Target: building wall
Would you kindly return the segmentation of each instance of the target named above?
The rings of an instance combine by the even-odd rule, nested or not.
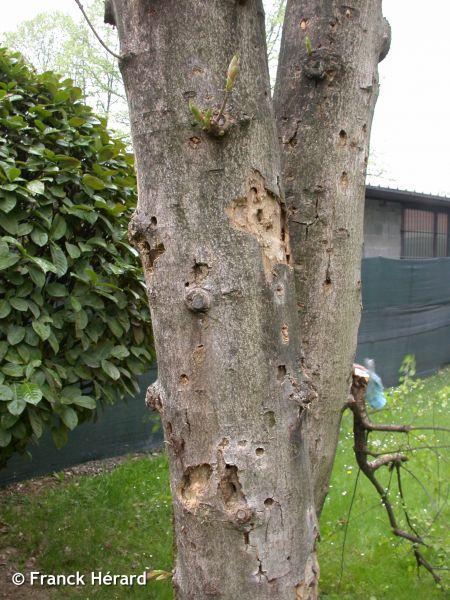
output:
[[[395,258],[399,259],[401,255],[401,230],[402,208],[400,203],[366,198],[365,206],[364,227],[364,240],[363,257],[375,257],[379,256],[389,258]]]

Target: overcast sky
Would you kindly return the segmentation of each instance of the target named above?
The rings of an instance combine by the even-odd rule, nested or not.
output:
[[[427,0],[426,5],[420,0],[383,0],[384,13],[392,26],[392,41],[390,53],[380,66],[381,86],[373,125],[371,146],[373,171],[382,171],[382,176],[370,177],[370,183],[432,193],[445,193],[450,196],[450,122],[449,115],[450,81],[449,73],[450,41],[448,26],[450,19],[450,2],[442,0]],[[0,32],[15,29],[20,22],[33,17],[40,12],[58,10],[67,12],[79,18],[79,11],[74,0],[2,0]],[[269,6],[273,0],[266,0]]]

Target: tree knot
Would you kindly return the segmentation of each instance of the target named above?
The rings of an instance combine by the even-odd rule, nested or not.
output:
[[[193,312],[206,312],[210,308],[211,302],[211,295],[208,291],[203,288],[198,287],[194,287],[187,292],[185,298],[185,302],[188,308]]]
[[[330,80],[334,79],[336,74],[340,72],[343,68],[343,62],[341,56],[328,48],[322,47],[311,51],[310,53],[307,53],[304,59],[304,72],[307,77],[314,80],[323,80],[326,78]]]

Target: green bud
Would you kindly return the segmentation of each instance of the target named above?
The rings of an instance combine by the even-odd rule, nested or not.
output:
[[[204,129],[208,130],[209,129],[211,125],[212,114],[212,110],[210,107],[205,113],[203,119],[203,123]]]
[[[227,71],[226,91],[228,92],[232,91],[236,77],[238,73],[239,69],[239,55],[237,52],[232,58]]]
[[[311,41],[309,37],[307,36],[305,37],[305,41],[306,49],[308,54],[311,55],[313,51]]]
[[[198,123],[203,123],[204,117],[202,113],[196,105],[190,99],[189,104],[189,108],[194,117]]]

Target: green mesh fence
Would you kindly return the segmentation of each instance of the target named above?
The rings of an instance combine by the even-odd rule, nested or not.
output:
[[[382,378],[385,385],[395,385],[398,381],[398,372],[405,355],[414,355],[416,359],[417,374],[421,376],[431,374],[444,365],[450,363],[450,258],[445,258],[422,260],[397,260],[378,257],[364,259],[362,266],[362,287],[363,313],[358,338],[357,360],[360,362],[367,357],[375,359],[377,372]]]
[[[406,355],[415,355],[418,375],[430,374],[450,361],[450,258],[423,260],[399,260],[380,258],[363,259],[362,272],[363,312],[358,341],[357,361],[361,362],[367,357],[375,359],[377,371],[387,386],[397,384],[400,365]],[[100,459],[162,446],[162,435],[158,425],[157,417],[145,408],[144,401],[146,388],[156,377],[156,370],[151,370],[141,381],[141,395],[109,407],[99,414],[96,422],[83,424],[70,433],[68,444],[60,450],[56,450],[50,436],[45,436],[38,446],[30,446],[31,459],[19,456],[13,458],[6,469],[0,472],[0,485],[52,472],[90,460]]]

